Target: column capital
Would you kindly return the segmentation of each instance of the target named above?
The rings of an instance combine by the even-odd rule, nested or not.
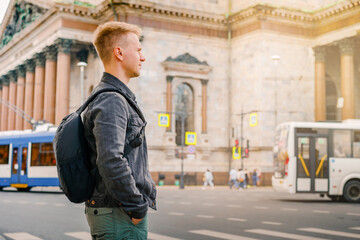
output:
[[[168,82],[172,82],[172,81],[174,78],[174,76],[172,76],[168,75],[167,77],[166,75],[166,81]]]
[[[34,73],[35,71],[35,61],[32,59],[27,59],[24,63],[26,68],[26,72],[30,72]]]
[[[45,56],[44,52],[39,52],[41,53],[36,53],[34,56],[35,61],[35,65],[43,68],[45,67]]]
[[[26,73],[26,69],[24,64],[20,64],[22,65],[18,65],[15,69],[17,70],[18,77],[25,77]]]
[[[7,75],[3,75],[2,78],[2,82],[1,80],[2,86],[9,86],[9,81],[10,83],[9,76]]]
[[[314,50],[315,62],[325,62],[325,55],[326,57],[325,48],[324,46],[316,46],[318,47],[314,47],[313,50]]]
[[[203,86],[205,85],[206,86],[209,80],[205,79],[200,79]]]
[[[65,54],[70,54],[71,45],[73,44],[73,40],[70,39],[66,39],[60,38],[55,40],[55,44],[57,45],[58,51],[58,52],[67,53]]]
[[[88,55],[89,51],[87,49],[83,49],[79,51],[76,54],[77,59],[81,62],[83,62],[87,63]]]
[[[57,57],[57,49],[56,45],[49,45],[51,46],[46,46],[44,49],[46,60],[49,60],[56,61]]]
[[[13,82],[17,82],[17,71],[15,70],[11,70],[11,72],[10,70],[8,74],[9,78],[9,81]]]
[[[338,41],[338,43],[339,49],[341,54],[350,55],[354,55],[354,50],[355,44],[353,39],[352,38],[349,38]]]

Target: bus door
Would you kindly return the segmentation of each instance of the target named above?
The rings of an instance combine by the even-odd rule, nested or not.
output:
[[[26,144],[14,144],[12,150],[12,160],[11,181],[11,186],[18,188],[26,188],[27,186],[27,169],[28,149],[28,145]]]
[[[297,192],[309,192],[313,193],[317,192],[321,193],[328,192],[329,164],[328,162],[329,150],[328,136],[324,135],[305,135],[301,134],[296,136],[296,154],[297,158],[296,173],[297,174],[296,178]]]

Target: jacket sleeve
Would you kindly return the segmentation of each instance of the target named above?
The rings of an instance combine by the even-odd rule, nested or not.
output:
[[[97,97],[94,103],[91,116],[94,124],[93,132],[95,139],[97,154],[96,163],[100,174],[110,195],[122,204],[125,211],[134,218],[141,218],[145,217],[148,208],[148,204],[146,200],[137,188],[127,159],[124,156],[124,149],[126,138],[127,121],[129,113],[127,103],[125,98],[117,93],[103,93]]]

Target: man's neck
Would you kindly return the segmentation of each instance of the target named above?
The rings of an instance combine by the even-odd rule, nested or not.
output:
[[[119,70],[115,68],[115,69],[111,67],[105,67],[105,72],[106,72],[114,76],[126,85],[128,84],[130,79],[129,79],[123,71],[119,71]]]

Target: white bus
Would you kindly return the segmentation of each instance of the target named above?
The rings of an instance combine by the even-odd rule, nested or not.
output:
[[[360,202],[360,120],[346,120],[341,123],[321,122],[291,122],[280,124],[276,130],[275,145],[273,150],[274,156],[274,175],[272,178],[272,186],[277,191],[287,192],[292,194],[299,193],[318,193],[322,195],[327,194],[332,200],[345,200],[349,202]]]

